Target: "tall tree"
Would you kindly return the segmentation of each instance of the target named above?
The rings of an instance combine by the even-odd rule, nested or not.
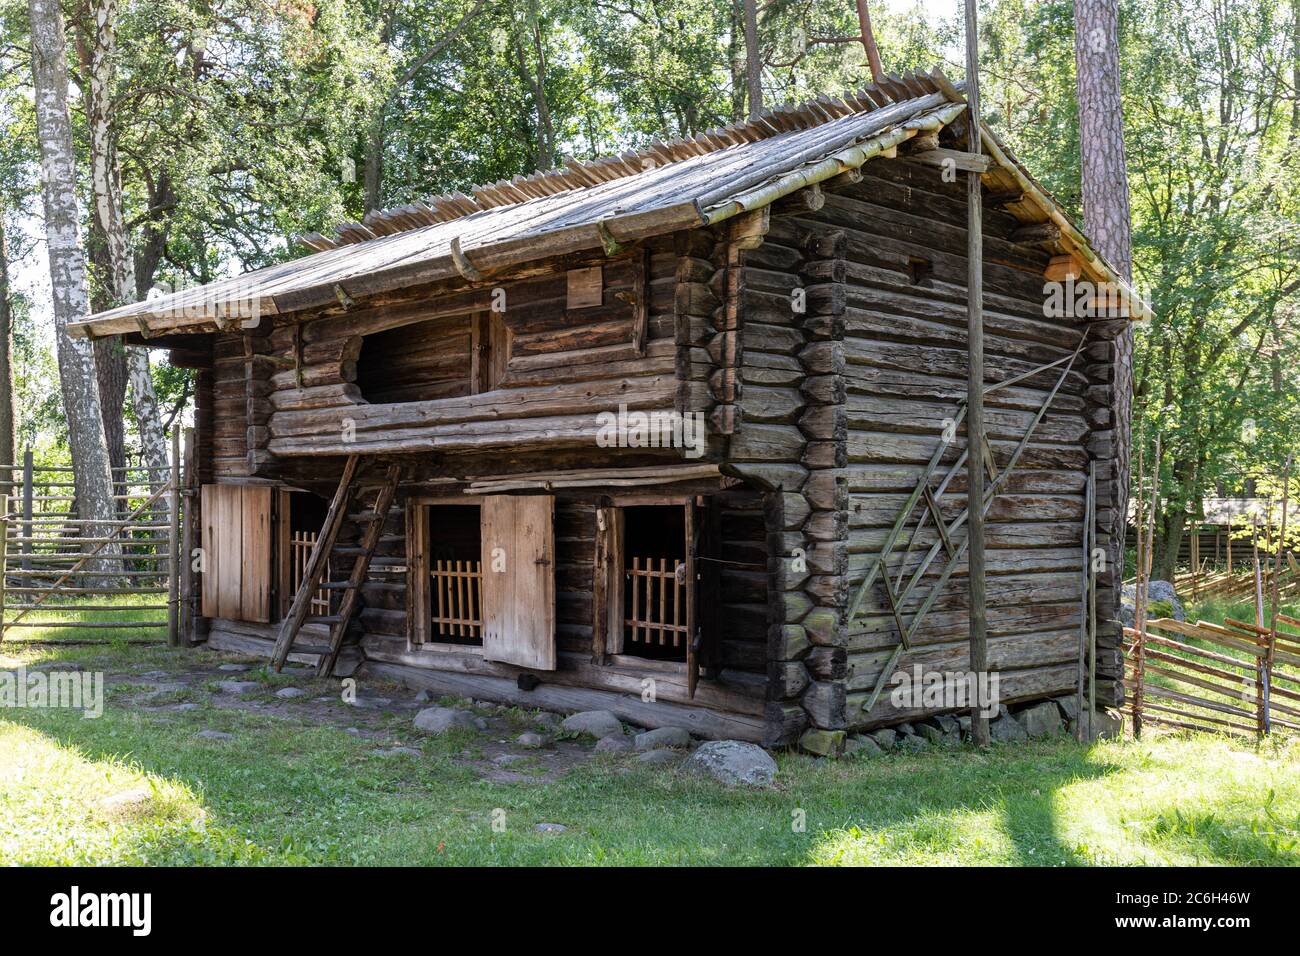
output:
[[[745,73],[748,107],[748,114],[751,119],[757,117],[763,109],[762,83],[762,64],[758,26],[758,15],[757,0],[743,0],[743,26],[745,53]]]
[[[86,65],[85,110],[89,132],[91,178],[94,218],[105,252],[110,307],[135,302],[139,292],[124,220],[120,173],[110,116],[111,100],[115,86],[115,36],[117,9],[115,0],[90,0],[87,34],[83,41]],[[144,464],[151,468],[150,483],[161,482],[168,459],[166,439],[163,432],[147,350],[129,346],[124,349],[124,369],[130,385],[133,412]],[[109,417],[120,420],[120,405],[105,409]],[[97,363],[103,357],[97,352]]]
[[[1128,280],[1132,273],[1131,221],[1120,80],[1120,57],[1117,0],[1074,0],[1076,66],[1084,223],[1094,247]],[[1133,381],[1133,331],[1127,324],[1112,343],[1111,359],[1113,367],[1112,386],[1113,439],[1115,443],[1115,472],[1111,477],[1105,502],[1110,508],[1110,574],[1121,574],[1127,510]]]
[[[16,462],[16,421],[14,412],[13,349],[13,327],[14,315],[10,297],[9,260],[6,214],[4,207],[0,203],[0,464],[12,464]]]
[[[77,200],[75,162],[67,98],[68,74],[63,18],[58,0],[29,0],[34,98],[41,162],[46,234],[60,381],[72,457],[77,504],[87,538],[108,537],[115,514],[112,480],[99,399],[93,351],[88,340],[73,340],[66,331],[69,323],[89,313],[89,295]],[[110,549],[105,549],[106,562],[97,562],[96,570],[105,568]]]

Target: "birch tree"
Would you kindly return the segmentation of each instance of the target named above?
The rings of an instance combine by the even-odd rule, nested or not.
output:
[[[133,302],[138,298],[134,267],[123,218],[121,182],[109,112],[115,83],[115,0],[92,0],[87,53],[87,76],[85,107],[89,132],[91,179],[95,218],[105,246],[110,308]],[[154,470],[149,473],[151,486],[161,481],[168,462],[167,447],[153,385],[147,349],[128,345],[125,350],[127,377],[132,399],[132,411],[140,441],[144,464]],[[107,409],[108,414],[115,415],[116,409]]]
[[[52,293],[57,357],[80,517],[89,523],[82,526],[86,538],[108,537],[115,514],[112,480],[100,405],[93,351],[87,339],[73,340],[66,331],[69,323],[85,316],[89,310],[88,286],[77,202],[75,164],[67,98],[68,74],[63,19],[58,0],[29,0],[34,101],[41,164],[46,237]],[[96,562],[97,569],[107,568],[107,562]]]

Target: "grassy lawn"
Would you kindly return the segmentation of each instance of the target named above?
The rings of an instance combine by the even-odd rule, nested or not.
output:
[[[114,681],[100,720],[58,710],[0,710],[0,864],[667,864],[886,865],[1295,864],[1300,862],[1300,743],[1277,739],[1262,747],[1210,737],[1152,735],[1140,742],[1104,742],[1083,749],[1064,739],[976,752],[966,749],[829,762],[783,754],[775,789],[739,792],[619,755],[592,755],[553,775],[500,781],[483,772],[483,733],[429,739],[412,732],[409,712],[373,716],[363,735],[350,727],[356,711],[338,701],[331,719],[292,713],[270,694],[277,681],[254,671],[269,687],[252,710],[218,706],[207,682],[156,695],[143,707],[129,681]],[[213,669],[219,658],[202,652],[133,647],[17,650],[8,644],[0,652],[2,666],[73,661],[113,673]],[[316,694],[337,696],[337,682],[298,682]],[[200,729],[228,731],[230,741],[198,738]],[[564,824],[563,833],[536,833],[541,822]],[[526,728],[530,715],[516,711],[507,717]],[[388,753],[395,744],[419,749],[420,754]]]

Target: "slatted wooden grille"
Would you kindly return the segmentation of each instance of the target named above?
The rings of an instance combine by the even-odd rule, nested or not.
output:
[[[473,560],[433,560],[431,569],[432,619],[434,636],[482,638],[481,585],[482,581],[481,562]]]
[[[645,558],[634,556],[626,571],[630,593],[630,616],[625,618],[626,638],[633,644],[683,647],[688,628],[685,619],[685,587],[679,578],[677,569],[682,563],[674,559],[671,568],[667,558]]]
[[[296,593],[302,581],[311,552],[317,540],[317,532],[293,532],[290,541],[291,556],[290,563],[290,593]],[[310,615],[328,616],[330,612],[330,591],[322,588],[317,591],[312,597],[309,611]]]

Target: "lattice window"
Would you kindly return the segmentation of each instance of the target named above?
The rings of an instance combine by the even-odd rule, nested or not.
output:
[[[431,583],[432,635],[436,638],[482,638],[482,583],[481,560],[434,560],[430,571]]]
[[[638,646],[663,648],[684,649],[687,631],[685,599],[685,563],[677,560],[633,556],[626,570],[631,610],[625,621],[625,651],[635,652]]]

